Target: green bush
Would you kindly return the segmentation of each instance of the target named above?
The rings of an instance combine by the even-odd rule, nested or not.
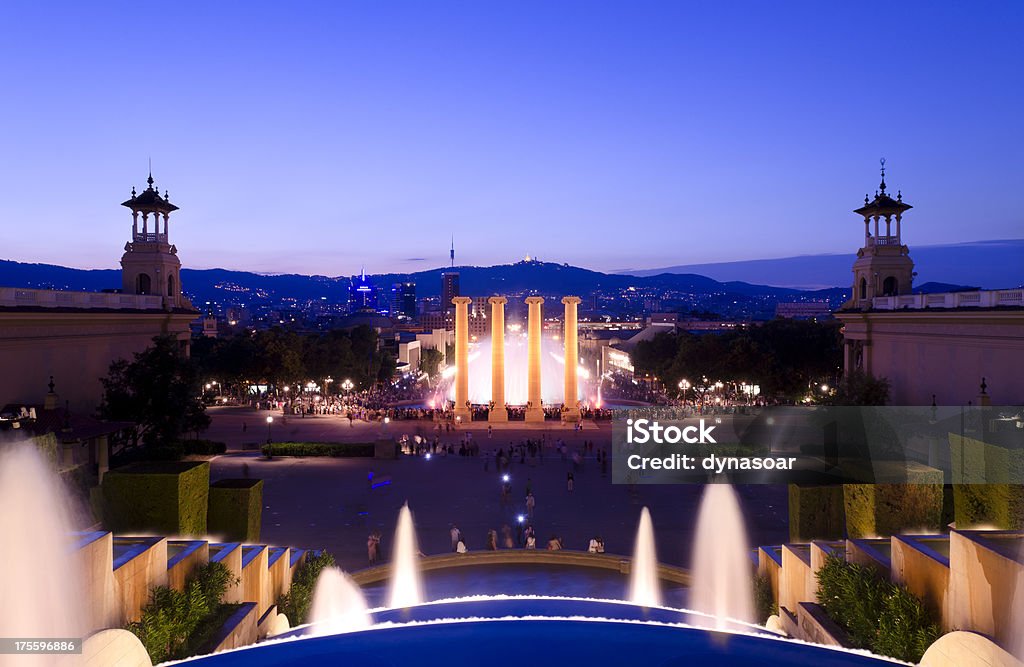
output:
[[[333,556],[324,550],[317,556],[308,555],[306,560],[296,571],[289,591],[277,599],[278,612],[283,614],[288,618],[291,625],[296,626],[307,622],[313,593],[318,578],[323,568],[335,566],[335,560]]]
[[[211,634],[218,619],[225,619],[225,612],[239,605],[224,605],[222,601],[227,588],[238,581],[223,563],[209,563],[202,566],[187,580],[184,591],[178,591],[164,587],[156,587],[151,590],[149,603],[143,608],[140,621],[130,623],[125,627],[137,636],[146,648],[154,664],[174,659],[189,657],[196,648],[194,638]]]
[[[157,462],[137,463],[107,472],[102,483],[105,513],[104,522],[106,529],[117,532],[130,532],[143,531],[175,535],[198,536],[207,534],[207,513],[210,463],[203,461],[187,462]]]
[[[265,456],[291,456],[314,457],[324,456],[335,457],[374,457],[375,443],[324,443],[302,442],[282,442],[264,445],[261,450]]]
[[[753,579],[755,610],[757,615],[756,620],[758,624],[764,624],[770,616],[778,614],[778,607],[772,590],[770,577],[759,575]]]
[[[933,613],[922,601],[901,586],[879,578],[875,569],[869,566],[845,562],[841,557],[829,554],[824,565],[816,574],[819,584],[818,601],[829,617],[845,630],[855,647],[868,649],[876,653],[915,663],[919,661],[926,650],[942,633]]]
[[[209,533],[220,536],[223,540],[254,543],[259,541],[262,513],[263,479],[223,479],[211,484],[209,494],[208,518],[207,523]]]
[[[191,440],[186,440],[182,442],[184,455],[215,455],[225,453],[227,448],[224,442],[215,441],[207,439],[195,439]]]

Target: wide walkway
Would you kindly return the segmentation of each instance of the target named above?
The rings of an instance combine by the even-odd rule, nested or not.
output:
[[[214,421],[205,437],[228,441],[229,453],[213,460],[213,479],[248,475],[265,479],[262,541],[273,544],[328,548],[348,570],[367,566],[366,537],[374,529],[382,532],[385,552],[390,552],[394,523],[400,506],[407,501],[414,512],[421,551],[430,554],[450,551],[450,525],[457,524],[471,550],[484,548],[487,531],[509,525],[514,531],[516,515],[526,513],[525,490],[529,482],[536,499],[534,523],[540,547],[553,535],[560,536],[567,548],[585,549],[590,538],[600,533],[610,553],[630,553],[641,506],[651,508],[660,560],[687,567],[702,486],[640,486],[632,494],[628,486],[614,485],[591,457],[575,473],[575,490],[567,491],[567,474],[574,466],[549,449],[543,458],[511,463],[512,503],[501,503],[501,481],[492,457],[488,471],[484,470],[485,457],[435,456],[429,460],[409,456],[394,460],[312,458],[264,460],[253,448],[266,438],[266,413],[232,407],[210,410]],[[753,486],[738,488],[752,544],[780,543],[788,538],[786,487]],[[343,441],[369,441],[381,434],[380,424],[349,423],[336,417],[291,417],[282,425],[277,412],[270,431],[274,440]],[[571,447],[587,439],[598,448],[608,446],[611,425],[603,424],[580,431],[554,424],[546,433],[550,441],[561,438]],[[539,438],[542,433],[532,430],[497,431],[488,440],[484,422],[473,436],[485,451],[525,438]],[[399,421],[388,425],[389,433],[429,431],[429,423]],[[442,433],[442,441],[457,443],[463,433]]]

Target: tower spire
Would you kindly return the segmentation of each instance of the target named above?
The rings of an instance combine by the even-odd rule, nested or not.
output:
[[[452,236],[451,242],[450,253],[450,257],[451,267],[453,270],[454,266],[455,251],[454,246],[454,236]]]
[[[880,160],[881,170],[881,177],[880,190],[883,195],[885,194],[886,185],[884,180],[885,176],[885,166],[886,160],[883,156]]]

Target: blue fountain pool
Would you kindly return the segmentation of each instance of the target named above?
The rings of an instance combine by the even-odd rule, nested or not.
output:
[[[363,631],[324,636],[300,636],[307,628],[298,628],[287,636],[248,648],[194,659],[188,663],[204,667],[311,665],[435,665],[450,667],[477,665],[521,667],[530,663],[561,665],[714,665],[718,666],[781,665],[824,667],[847,667],[894,664],[881,658],[781,639],[768,634],[755,634],[753,628],[744,628],[744,632],[722,632],[686,626],[687,612],[662,608],[648,609],[625,603],[595,600],[538,598],[494,598],[437,602],[402,610],[378,610],[375,614],[376,627]]]

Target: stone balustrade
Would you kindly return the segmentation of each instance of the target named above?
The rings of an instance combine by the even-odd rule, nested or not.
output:
[[[72,308],[77,309],[106,309],[159,310],[163,308],[163,297],[158,295],[145,295],[99,292],[80,292],[53,290],[0,287],[0,307]]]
[[[909,310],[971,308],[1024,307],[1024,289],[1010,289],[1006,290],[991,290],[925,294],[916,294],[876,297],[872,300],[872,308],[876,310]]]

